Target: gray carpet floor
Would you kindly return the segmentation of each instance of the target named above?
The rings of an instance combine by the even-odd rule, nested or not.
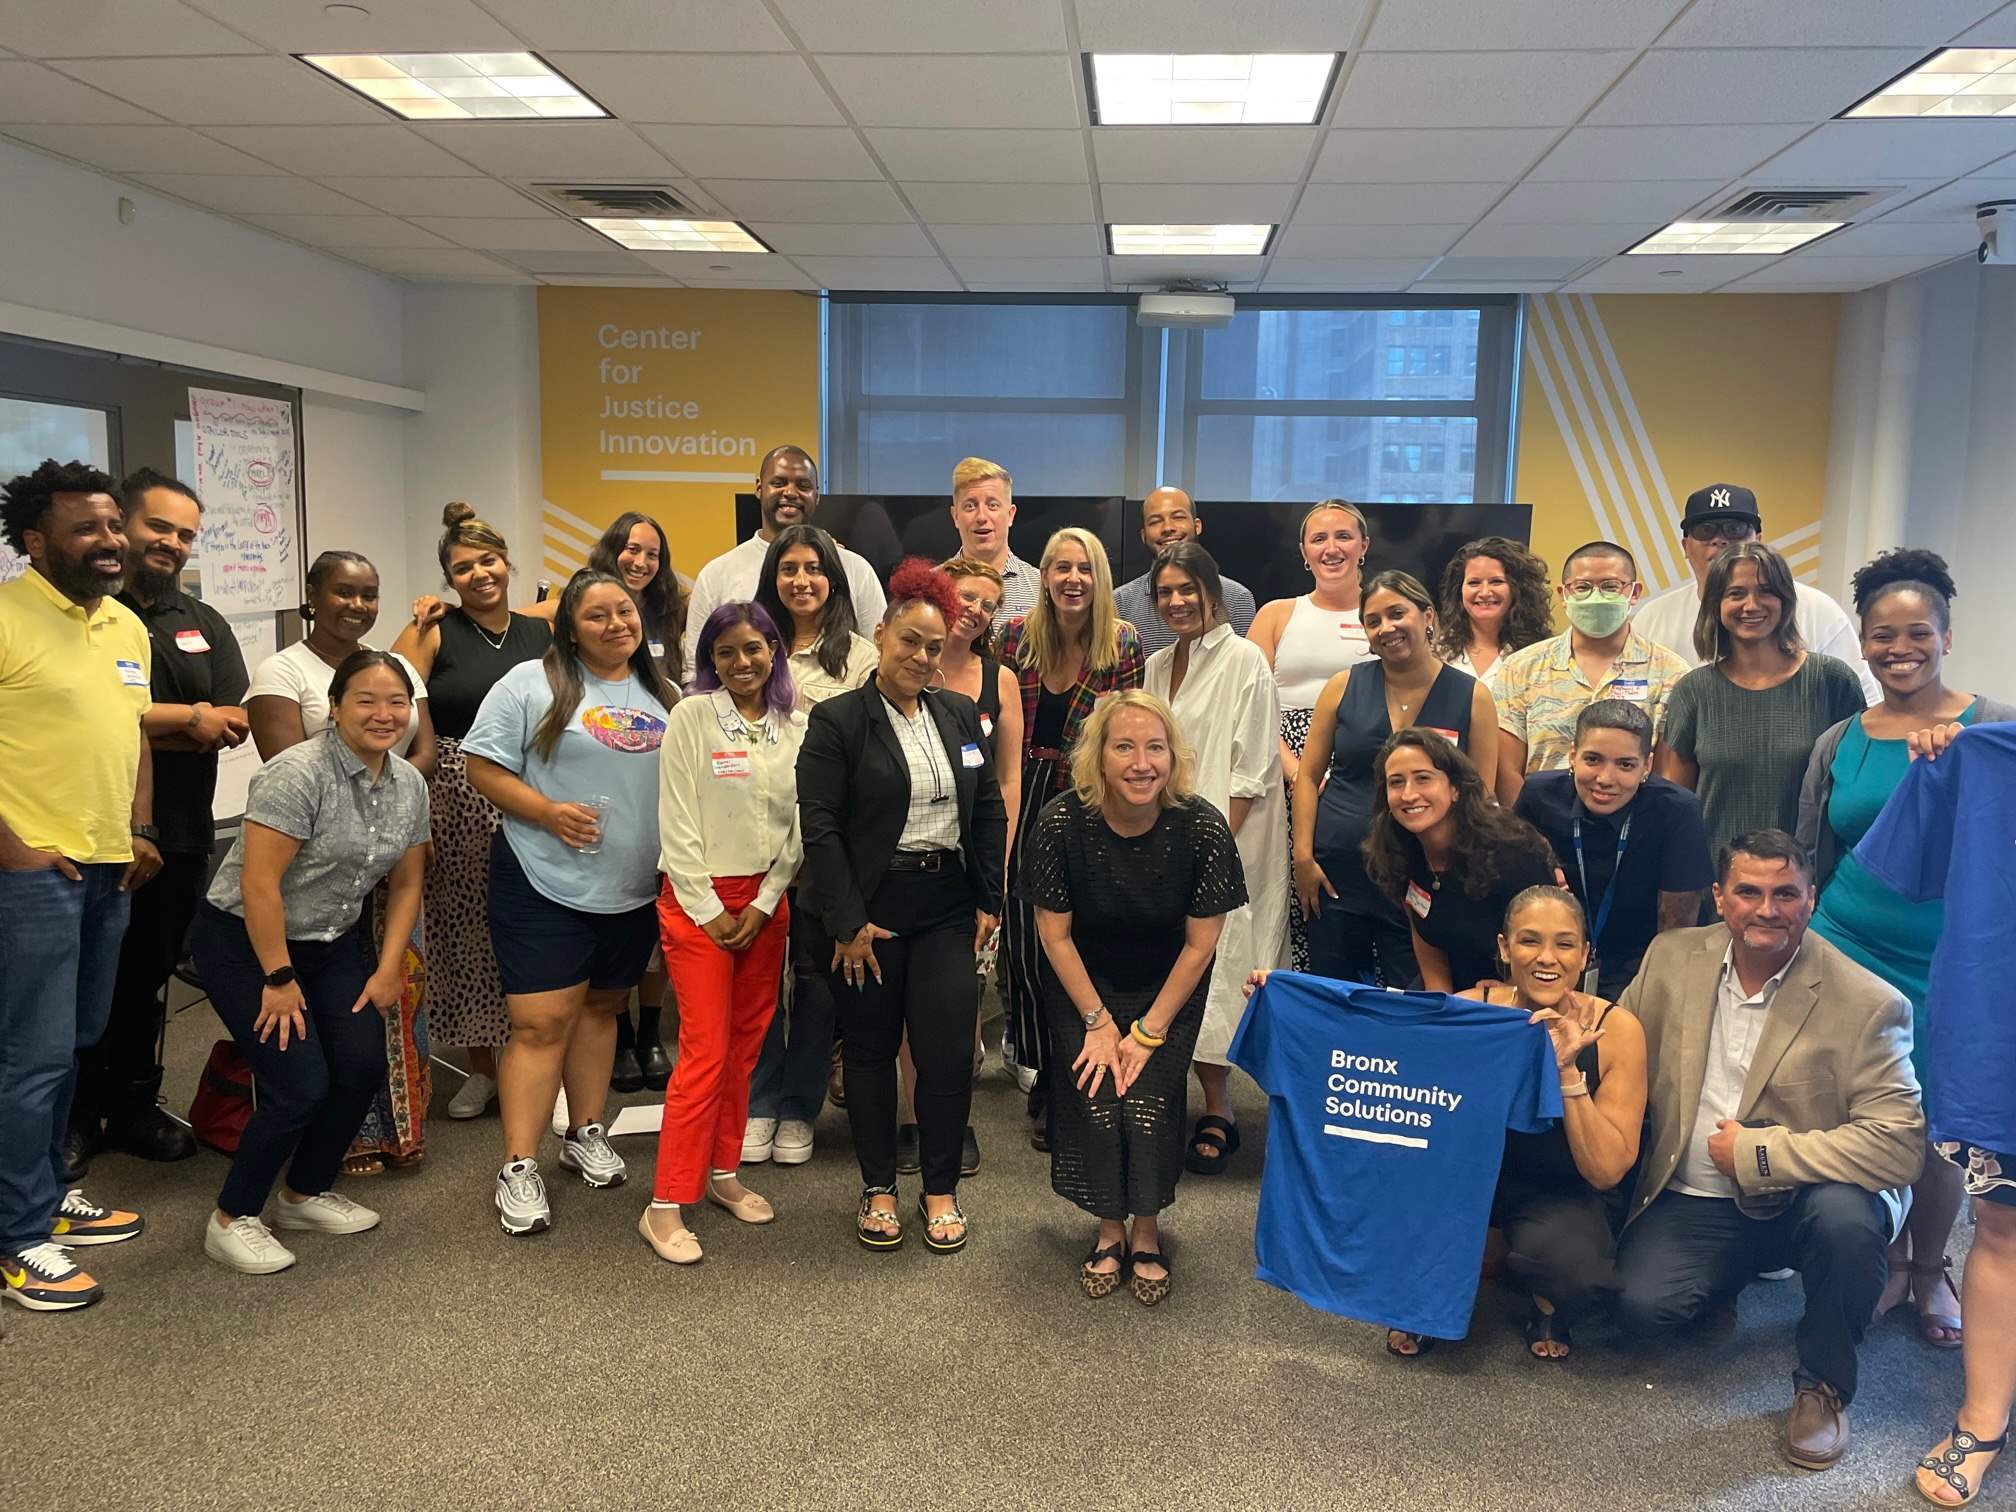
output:
[[[14,1404],[0,1446],[0,1507],[105,1508],[991,1508],[1357,1509],[1451,1505],[1492,1512],[1571,1508],[1871,1508],[1919,1505],[1907,1477],[1958,1401],[1960,1359],[1922,1344],[1900,1311],[1871,1331],[1848,1460],[1825,1476],[1795,1471],[1779,1455],[1800,1287],[1760,1283],[1745,1293],[1735,1337],[1629,1353],[1590,1329],[1567,1365],[1530,1362],[1518,1338],[1519,1299],[1487,1282],[1469,1339],[1412,1364],[1387,1357],[1379,1330],[1322,1314],[1252,1279],[1251,1232],[1265,1142],[1263,1099],[1240,1080],[1245,1147],[1225,1177],[1187,1178],[1164,1226],[1176,1264],[1174,1297],[1151,1313],[1124,1292],[1090,1303],[1072,1279],[1091,1224],[1048,1189],[1047,1159],[1028,1148],[1016,1092],[991,1055],[974,1104],[986,1164],[963,1190],[974,1238],[962,1255],[869,1254],[850,1238],[859,1182],[840,1109],[826,1110],[811,1164],[743,1172],[779,1209],[774,1225],[750,1229],[709,1207],[694,1221],[708,1258],[690,1269],[658,1262],[634,1231],[654,1161],[650,1139],[620,1140],[631,1182],[592,1192],[551,1166],[556,1226],[542,1237],[506,1239],[493,1220],[496,1119],[451,1123],[442,1112],[458,1078],[439,1071],[426,1166],[347,1186],[386,1220],[359,1237],[288,1236],[301,1263],[272,1278],[239,1277],[204,1259],[199,1236],[225,1165],[214,1153],[167,1168],[105,1155],[84,1184],[96,1199],[142,1208],[150,1226],[140,1240],[83,1254],[108,1296],[83,1313],[38,1316],[8,1307],[0,1351]],[[217,1024],[200,1006],[172,1026],[170,1088],[184,1101]],[[1977,1506],[2016,1506],[2016,1474],[2003,1473]]]

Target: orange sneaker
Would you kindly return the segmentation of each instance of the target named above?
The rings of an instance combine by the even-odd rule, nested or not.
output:
[[[144,1229],[144,1220],[136,1213],[105,1208],[90,1201],[81,1190],[73,1188],[66,1193],[53,1225],[52,1241],[67,1248],[111,1244],[137,1237]]]
[[[71,1261],[62,1247],[54,1243],[42,1243],[15,1254],[0,1254],[0,1281],[5,1297],[30,1310],[47,1311],[70,1310],[90,1305],[102,1296],[102,1288]]]

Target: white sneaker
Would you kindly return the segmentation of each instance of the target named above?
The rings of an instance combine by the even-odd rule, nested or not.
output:
[[[276,1239],[260,1219],[253,1216],[240,1216],[221,1229],[211,1216],[204,1220],[204,1251],[208,1257],[227,1267],[245,1274],[271,1274],[293,1266],[297,1257]]]
[[[299,1203],[291,1202],[283,1194],[272,1206],[272,1228],[340,1234],[359,1233],[375,1227],[381,1222],[380,1214],[332,1191],[312,1196]]]
[[[590,1187],[603,1188],[622,1184],[627,1176],[627,1164],[614,1152],[602,1123],[591,1123],[582,1126],[564,1138],[559,1159],[562,1168],[575,1170]]]
[[[525,1159],[502,1166],[496,1181],[495,1203],[504,1232],[513,1236],[543,1231],[550,1227],[551,1212],[544,1184],[535,1160]]]
[[[1775,1282],[1781,1282],[1793,1279],[1798,1273],[1796,1269],[1788,1267],[1757,1272],[1759,1280]]]
[[[751,1117],[746,1122],[741,1154],[741,1163],[761,1163],[771,1159],[779,1121],[775,1118]]]
[[[814,1130],[809,1121],[790,1119],[777,1123],[771,1159],[778,1165],[794,1165],[808,1162],[812,1157],[814,1145]]]
[[[480,1072],[472,1072],[450,1100],[446,1111],[451,1119],[462,1120],[472,1119],[482,1115],[497,1095],[497,1084],[493,1078]]]

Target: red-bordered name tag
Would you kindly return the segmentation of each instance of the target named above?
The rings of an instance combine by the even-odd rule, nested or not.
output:
[[[211,650],[211,646],[200,629],[189,628],[176,631],[174,637],[177,648],[185,654],[197,654],[206,653]]]

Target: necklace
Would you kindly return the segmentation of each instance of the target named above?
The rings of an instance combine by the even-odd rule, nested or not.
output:
[[[495,651],[501,652],[510,632],[510,623],[507,616],[505,631],[493,637],[475,618],[464,611],[464,618],[477,632],[482,639]]]

